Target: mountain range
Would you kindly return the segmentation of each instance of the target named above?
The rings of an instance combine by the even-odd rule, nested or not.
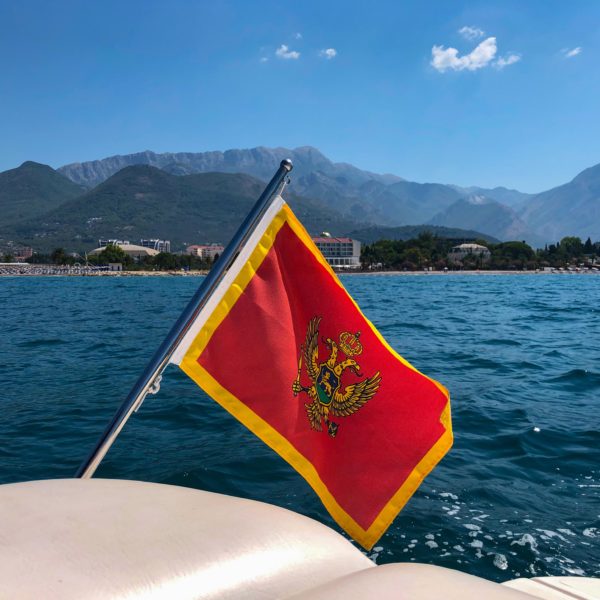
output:
[[[79,185],[92,186],[125,166],[133,164],[149,164],[175,174],[187,174],[210,171],[246,173],[264,181],[270,177],[283,158],[291,158],[294,164],[291,189],[300,195],[316,199],[354,220],[375,225],[402,226],[429,223],[452,227],[471,227],[468,220],[484,233],[503,239],[525,239],[535,245],[556,241],[567,234],[600,239],[600,165],[585,170],[569,183],[539,194],[528,194],[504,187],[488,188],[412,182],[396,175],[371,173],[348,164],[333,162],[316,149],[308,146],[294,149],[261,147],[245,150],[229,150],[225,152],[185,153],[162,153],[146,152],[63,166],[58,170]]]
[[[504,188],[487,189],[479,188],[461,188],[457,186],[429,183],[424,184],[407,181],[396,175],[371,173],[345,163],[334,163],[315,148],[307,146],[294,149],[261,147],[245,150],[229,150],[225,152],[185,153],[155,153],[149,151],[63,166],[57,170],[76,183],[88,187],[97,185],[126,166],[146,164],[176,175],[186,175],[205,172],[245,173],[263,181],[268,181],[283,159],[290,158],[295,165],[290,190],[300,195],[316,199],[352,219],[372,224],[399,226],[425,223],[439,212],[449,207],[453,202],[476,193],[509,204],[516,204],[528,196],[517,191]]]
[[[585,170],[568,183],[543,193],[532,195],[502,187],[492,189],[432,183],[415,183],[392,174],[376,174],[345,163],[334,163],[315,148],[305,147],[293,149],[260,147],[255,149],[197,153],[154,153],[150,151],[67,165],[56,170],[32,161],[0,174],[0,240],[13,239],[44,250],[59,245],[74,249],[89,248],[101,236],[135,239],[142,237],[166,237],[176,244],[195,243],[202,241],[227,241],[283,158],[291,158],[294,164],[291,184],[286,196],[311,234],[326,230],[336,234],[354,233],[358,240],[364,229],[364,240],[376,231],[383,237],[395,237],[415,226],[441,227],[448,237],[462,237],[447,233],[458,228],[488,239],[525,240],[536,247],[568,235],[600,240],[600,165]]]
[[[229,240],[235,232],[264,188],[263,182],[244,174],[212,173],[178,176],[148,165],[134,165],[121,170],[91,190],[41,214],[4,227],[0,224],[0,236],[13,239],[46,251],[58,247],[90,249],[96,246],[99,238],[115,238],[136,241],[146,236],[170,239],[174,248],[193,243]],[[291,194],[286,198],[298,216],[309,230],[320,231],[324,228],[338,235],[356,227],[356,223],[316,201]],[[45,166],[38,165],[38,176],[45,172]],[[68,185],[72,182],[58,174]]]

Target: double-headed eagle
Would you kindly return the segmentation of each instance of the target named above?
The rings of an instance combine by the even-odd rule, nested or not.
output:
[[[295,397],[301,392],[306,392],[312,402],[305,404],[311,428],[321,432],[323,420],[331,437],[336,437],[339,425],[329,419],[329,415],[345,417],[354,414],[372,398],[379,389],[381,378],[379,371],[371,377],[341,389],[341,378],[345,368],[353,371],[357,376],[361,376],[359,364],[351,357],[362,353],[362,345],[358,340],[360,333],[353,334],[343,331],[338,344],[328,337],[322,340],[330,350],[330,356],[325,362],[319,363],[318,356],[319,349],[318,342],[321,317],[314,317],[309,321],[305,342],[301,349],[298,367],[298,374],[292,385],[292,391]],[[303,357],[305,362],[307,373],[312,383],[308,388],[300,384],[300,378]],[[346,360],[336,363],[337,357],[340,350],[347,356]]]

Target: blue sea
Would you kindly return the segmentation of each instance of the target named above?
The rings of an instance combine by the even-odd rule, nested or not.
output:
[[[343,277],[345,286],[395,349],[422,371],[443,383],[451,391],[455,446],[431,474],[369,555],[377,562],[412,561],[443,565],[495,580],[547,575],[600,575],[600,275],[376,275]],[[201,281],[194,277],[21,278],[0,278],[0,483],[72,476]],[[177,367],[167,368],[159,395],[148,397],[139,412],[132,417],[96,474],[101,477],[138,479],[187,486],[261,500],[283,506],[336,527],[306,483],[287,464],[202,393]]]

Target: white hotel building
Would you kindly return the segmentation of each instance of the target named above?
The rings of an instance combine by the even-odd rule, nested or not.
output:
[[[224,250],[224,246],[220,244],[214,243],[210,243],[212,244],[196,245],[187,246],[186,253],[204,259],[214,259],[216,255],[221,256]]]
[[[344,237],[340,238],[325,236],[321,237],[312,237],[313,241],[321,252],[327,261],[332,267],[342,269],[358,269],[361,265],[360,261],[361,245],[359,241]]]

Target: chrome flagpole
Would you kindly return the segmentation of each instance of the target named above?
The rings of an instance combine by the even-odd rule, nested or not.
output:
[[[279,168],[226,248],[168,334],[125,400],[119,408],[88,457],[81,465],[75,474],[76,478],[91,478],[97,468],[132,413],[137,410],[148,393],[156,393],[159,388],[161,376],[175,350],[192,323],[209,299],[270,205],[273,198],[282,191],[287,182],[287,176],[292,169],[292,162],[287,159],[281,162]]]

